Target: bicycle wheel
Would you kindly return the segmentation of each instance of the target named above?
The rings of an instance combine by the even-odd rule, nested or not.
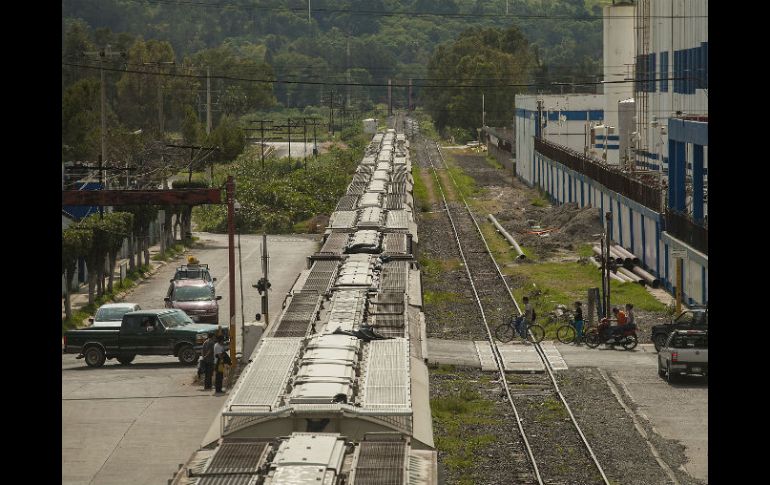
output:
[[[512,340],[514,336],[514,328],[510,325],[505,323],[498,326],[495,330],[495,337],[501,342],[506,343]]]
[[[544,328],[536,324],[534,324],[527,327],[528,332],[527,333],[527,340],[533,343],[538,343],[542,341],[545,335]]]
[[[573,342],[576,336],[576,331],[574,327],[570,325],[563,325],[557,329],[557,338],[561,343],[568,344]]]

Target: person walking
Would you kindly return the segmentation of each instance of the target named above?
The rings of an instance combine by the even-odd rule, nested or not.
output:
[[[215,361],[215,353],[214,349],[215,345],[215,334],[211,332],[207,335],[207,339],[203,344],[201,352],[202,356],[201,360],[202,364],[202,371],[204,375],[204,389],[209,391],[212,387],[212,375],[214,371]]]
[[[216,343],[214,346],[214,354],[216,357],[215,380],[215,393],[223,393],[222,387],[223,385],[223,379],[225,360],[222,354],[226,352],[227,348],[224,344],[224,336],[220,334],[216,338]]]
[[[576,333],[575,343],[579,345],[582,340],[582,335],[584,322],[583,317],[582,308],[582,304],[579,300],[574,303],[575,307],[574,316],[574,322]]]

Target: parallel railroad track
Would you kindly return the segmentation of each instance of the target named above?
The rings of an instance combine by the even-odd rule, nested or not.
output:
[[[516,439],[520,451],[511,450],[516,471],[511,483],[532,484],[610,484],[605,474],[559,388],[549,362],[539,344],[535,348],[547,372],[542,375],[528,375],[525,382],[508,382],[503,365],[503,359],[491,329],[517,312],[521,316],[521,310],[491,253],[477,222],[443,158],[439,147],[418,134],[415,140],[416,162],[425,168],[430,168],[442,199],[457,246],[479,312],[478,323],[479,335],[469,336],[475,339],[480,337],[489,341],[498,371],[503,393],[511,405],[520,434]],[[540,426],[555,427],[560,443],[541,439],[536,427],[538,422]],[[462,202],[447,202],[445,187],[453,191]],[[525,432],[523,423],[528,427],[531,437]],[[453,188],[444,182],[448,177]],[[543,402],[548,404],[543,413]],[[553,452],[557,447],[564,451]],[[443,177],[438,176],[441,171],[445,173]]]

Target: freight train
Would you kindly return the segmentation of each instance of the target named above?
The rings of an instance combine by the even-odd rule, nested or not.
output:
[[[427,345],[419,265],[414,256],[419,240],[414,216],[413,179],[406,135],[389,130],[374,135],[345,193],[331,215],[320,250],[308,258],[308,269],[301,272],[284,302],[280,316],[267,327],[204,442],[170,483],[207,485],[316,484],[320,485],[437,484],[437,454],[434,446],[428,386]]]

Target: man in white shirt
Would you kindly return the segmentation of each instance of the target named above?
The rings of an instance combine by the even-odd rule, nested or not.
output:
[[[216,356],[215,381],[215,393],[223,393],[222,387],[223,383],[224,363],[221,354],[226,352],[227,348],[224,344],[224,336],[220,334],[217,337],[217,341],[214,347],[214,355]]]

